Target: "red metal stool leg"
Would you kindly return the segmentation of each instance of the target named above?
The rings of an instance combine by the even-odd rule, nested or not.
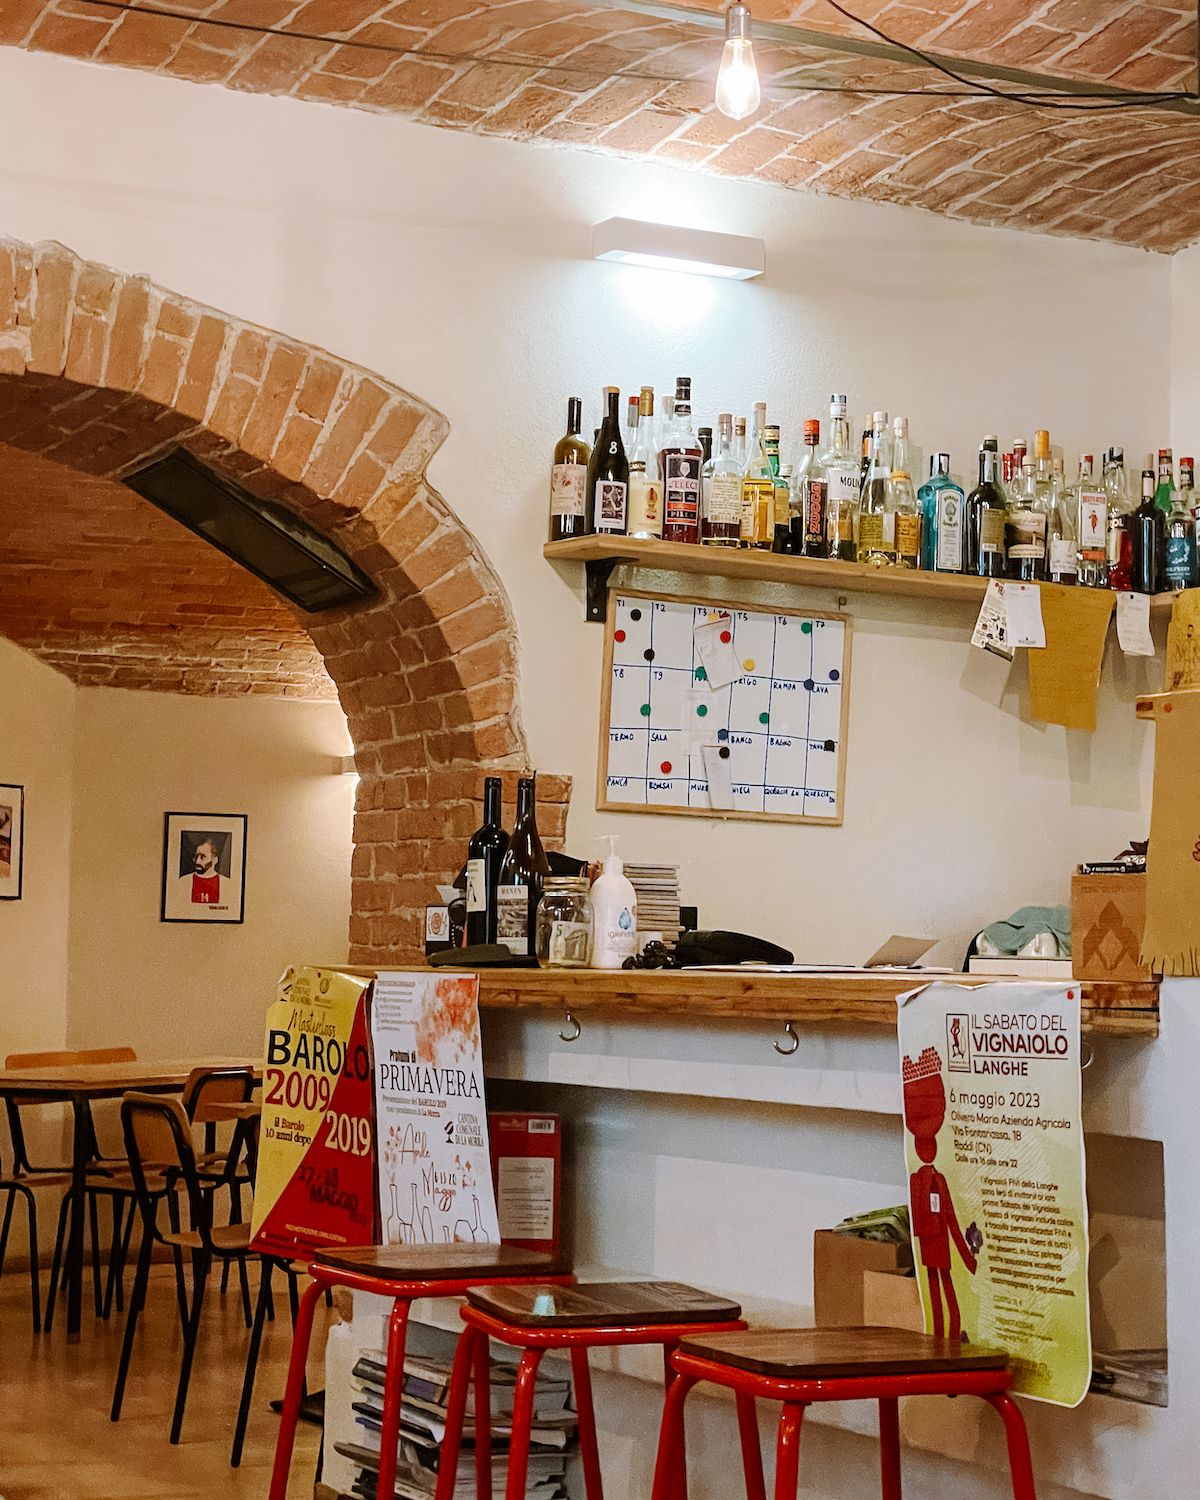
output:
[[[492,1500],[493,1488],[490,1387],[490,1344],[486,1334],[476,1329],[477,1336],[475,1351],[475,1388],[474,1425],[476,1452],[476,1488],[477,1500]]]
[[[775,1485],[775,1500],[797,1500],[799,1452],[802,1423],[805,1409],[803,1404],[792,1402],[784,1402],[778,1427]]]
[[[1023,1417],[1019,1407],[1012,1397],[1005,1393],[997,1393],[984,1397],[1000,1415],[1004,1423],[1010,1467],[1014,1500],[1036,1500],[1035,1484],[1027,1432]]]
[[[684,1403],[688,1394],[696,1383],[693,1377],[677,1373],[669,1386],[665,1400],[652,1491],[651,1500],[672,1500],[680,1471],[686,1472],[686,1457],[683,1414]]]
[[[883,1500],[902,1500],[901,1461],[899,1434],[898,1398],[879,1399],[880,1442],[882,1493]]]
[[[381,1442],[377,1492],[380,1497],[393,1497],[397,1463],[401,1410],[404,1382],[404,1361],[409,1304],[407,1298],[400,1297],[394,1300],[390,1317],[380,1441]]]
[[[526,1492],[529,1450],[537,1372],[543,1353],[542,1349],[528,1348],[523,1351],[516,1379],[505,1500],[525,1500]]]
[[[323,1290],[322,1284],[314,1281],[301,1296],[293,1334],[293,1340],[268,1500],[286,1500],[288,1480],[304,1389],[306,1365],[316,1302]]]
[[[468,1326],[461,1333],[456,1349],[449,1386],[444,1438],[440,1446],[435,1500],[452,1500],[459,1464],[466,1404],[470,1388],[472,1366],[478,1335],[476,1330]]]
[[[580,1454],[583,1469],[586,1500],[604,1500],[588,1356],[588,1350],[583,1347],[571,1349],[571,1360],[576,1408],[578,1419],[578,1431]]]
[[[678,1346],[677,1341],[663,1344],[664,1382],[664,1395],[669,1392],[672,1383],[677,1378],[672,1361],[672,1356]],[[688,1500],[687,1466],[685,1461],[678,1468],[675,1475],[670,1500]],[[685,1417],[681,1411],[680,1422],[684,1429],[683,1445],[686,1450],[686,1430]]]
[[[745,1476],[747,1500],[766,1500],[756,1403],[753,1397],[743,1392],[736,1392],[736,1403],[740,1442]]]

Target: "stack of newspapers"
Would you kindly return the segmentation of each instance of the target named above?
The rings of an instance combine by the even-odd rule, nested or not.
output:
[[[411,1353],[406,1358],[395,1496],[403,1500],[428,1500],[436,1492],[441,1440],[444,1434],[451,1368],[451,1361]],[[576,1417],[568,1407],[570,1385],[565,1368],[546,1360],[539,1371],[526,1492],[527,1500],[566,1500],[565,1467],[574,1450]],[[357,1441],[336,1443],[336,1451],[357,1467],[352,1494],[368,1500],[380,1500],[377,1483],[385,1367],[382,1352],[364,1353],[353,1366],[353,1410],[360,1435]],[[494,1500],[503,1500],[515,1386],[516,1365],[493,1361],[491,1377]],[[454,1500],[475,1500],[474,1391],[469,1398],[458,1472],[453,1492]]]

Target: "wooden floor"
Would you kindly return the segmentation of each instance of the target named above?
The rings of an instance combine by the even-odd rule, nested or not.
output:
[[[234,1283],[225,1299],[209,1290],[180,1445],[171,1447],[168,1436],[180,1350],[180,1330],[171,1271],[167,1267],[153,1273],[148,1311],[139,1328],[121,1422],[111,1423],[108,1415],[124,1317],[115,1313],[108,1324],[94,1320],[86,1303],[81,1340],[68,1346],[60,1324],[49,1338],[32,1336],[26,1274],[8,1271],[0,1281],[0,1500],[197,1500],[233,1496],[265,1500],[278,1420],[267,1404],[281,1394],[291,1338],[284,1291],[277,1296],[280,1316],[265,1332],[243,1464],[238,1472],[228,1466],[229,1447],[239,1398],[247,1338]],[[313,1426],[301,1425],[288,1500],[311,1500],[319,1436]]]

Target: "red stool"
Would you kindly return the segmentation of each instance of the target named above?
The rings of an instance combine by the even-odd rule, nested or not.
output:
[[[738,1305],[677,1283],[596,1283],[560,1288],[549,1284],[470,1289],[461,1314],[466,1325],[457,1347],[450,1383],[445,1435],[441,1449],[435,1500],[452,1500],[457,1472],[468,1391],[474,1374],[477,1496],[491,1500],[492,1476],[489,1339],[522,1349],[516,1380],[505,1500],[524,1500],[537,1373],[546,1350],[564,1350],[570,1353],[587,1500],[603,1500],[588,1356],[589,1348],[662,1344],[667,1389],[672,1383],[671,1353],[685,1335],[745,1328]],[[756,1462],[758,1451],[752,1403],[738,1400],[744,1442],[752,1435]]]
[[[507,1285],[535,1281],[541,1286],[567,1284],[572,1277],[554,1272],[552,1258],[532,1251],[488,1244],[446,1244],[356,1248],[326,1252],[307,1269],[313,1281],[301,1297],[294,1328],[293,1343],[268,1500],[285,1500],[304,1383],[304,1377],[316,1301],[326,1290],[336,1286],[392,1298],[387,1347],[378,1488],[380,1497],[392,1497],[397,1459],[407,1324],[411,1302],[424,1297],[460,1296],[477,1285]]]
[[[898,1398],[913,1395],[977,1395],[996,1408],[1004,1423],[1015,1500],[1036,1500],[1028,1439],[1020,1409],[1007,1392],[1011,1377],[1005,1353],[897,1329],[877,1328],[828,1328],[751,1333],[686,1339],[671,1359],[676,1376],[667,1393],[651,1500],[672,1500],[687,1471],[683,1417],[685,1397],[701,1381],[733,1390],[738,1400],[748,1500],[766,1500],[757,1436],[752,1460],[748,1453],[742,1404],[760,1398],[783,1403],[777,1438],[775,1500],[796,1500],[801,1423],[807,1406],[818,1401],[874,1400],[879,1402],[883,1500],[902,1500]]]

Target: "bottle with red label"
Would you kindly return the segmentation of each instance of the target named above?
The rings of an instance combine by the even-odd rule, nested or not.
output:
[[[674,419],[670,430],[663,433],[660,462],[663,485],[664,524],[662,534],[665,541],[699,544],[700,537],[701,472],[704,460],[700,443],[692,428],[691,409],[691,381],[689,377],[678,377],[674,405]]]

